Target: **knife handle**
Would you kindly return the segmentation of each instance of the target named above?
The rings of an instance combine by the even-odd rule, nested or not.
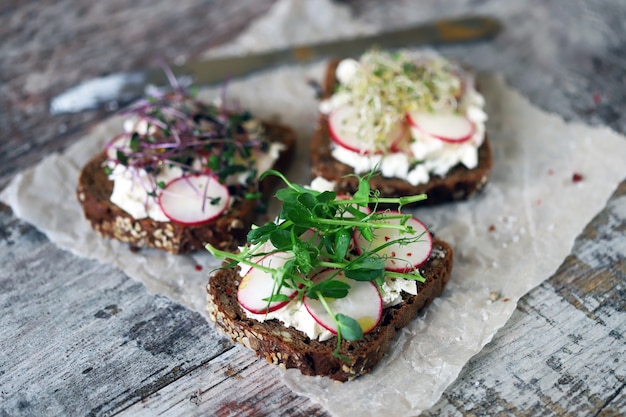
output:
[[[492,17],[473,16],[472,17],[450,18],[406,28],[354,38],[329,41],[314,45],[304,45],[252,55],[209,59],[204,61],[191,61],[179,66],[172,65],[171,69],[176,77],[190,77],[196,85],[210,85],[223,82],[228,79],[243,76],[259,70],[271,68],[283,64],[303,63],[327,57],[355,57],[373,47],[389,49],[422,45],[438,45],[474,42],[493,38],[501,29],[500,23]],[[55,114],[80,111],[113,103],[117,106],[122,106],[145,94],[147,86],[167,86],[167,79],[162,68],[146,68],[129,73],[116,73],[86,81],[53,98],[50,104],[50,113]]]

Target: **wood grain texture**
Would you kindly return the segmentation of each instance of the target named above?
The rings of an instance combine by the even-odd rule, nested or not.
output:
[[[274,0],[245,1],[213,0],[178,0],[174,2],[163,0],[112,0],[105,3],[88,4],[75,0],[46,0],[38,2],[19,0],[0,4],[0,127],[3,138],[0,142],[0,152],[3,156],[3,163],[0,167],[0,187],[5,185],[12,173],[36,162],[49,153],[64,149],[94,122],[103,118],[104,113],[95,111],[51,117],[48,112],[48,103],[52,97],[84,80],[97,76],[147,66],[160,56],[171,62],[189,59],[231,38],[247,26],[253,18],[268,10]]]
[[[15,219],[7,207],[2,205],[0,212],[0,329],[0,416],[82,415],[93,416],[115,415],[130,407],[130,415],[141,411],[151,416],[153,408],[171,415],[188,416],[220,411],[217,415],[257,415],[257,411],[279,415],[288,410],[290,414],[305,416],[324,416],[319,407],[293,393],[275,378],[268,378],[267,365],[244,349],[234,348],[228,339],[211,326],[204,317],[166,298],[148,294],[143,285],[131,280],[116,268],[77,257],[59,249],[33,228]],[[241,381],[246,381],[248,394],[236,394],[243,388]]]
[[[162,297],[154,296],[115,268],[71,255],[55,247],[40,233],[14,217],[10,210],[0,203],[0,416],[77,415],[107,415],[328,416],[320,407],[288,390],[276,377],[279,371],[223,338],[200,316]],[[625,378],[626,181],[622,183],[615,195],[578,238],[571,254],[553,276],[522,299],[513,317],[481,353],[468,363],[459,378],[427,415],[555,415],[626,415]],[[267,11],[275,1],[213,0],[141,1],[118,0],[89,4],[76,0],[43,1],[9,0],[0,4],[0,189],[19,171],[72,143],[104,115],[94,112],[52,117],[46,112],[49,98],[87,78],[146,65],[158,51],[169,60],[191,58],[213,45],[234,37],[255,17]],[[445,48],[444,53],[464,59],[479,70],[499,72],[535,104],[571,120],[611,127],[626,134],[624,74],[626,3],[620,0],[531,0],[524,2],[487,0],[361,1],[344,0],[357,17],[386,29],[438,16],[475,12],[494,14],[504,21],[507,30],[491,43]]]
[[[622,183],[609,202],[606,209],[593,219],[576,241],[572,252],[552,277],[521,300],[514,315],[489,344],[465,367],[457,381],[449,387],[441,401],[424,416],[489,415],[544,415],[548,416],[587,415],[617,416],[626,414],[626,193],[626,183]]]

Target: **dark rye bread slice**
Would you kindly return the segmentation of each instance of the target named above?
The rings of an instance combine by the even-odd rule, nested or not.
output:
[[[148,218],[136,219],[110,201],[114,183],[108,179],[103,167],[106,160],[106,154],[104,150],[87,163],[80,174],[77,192],[78,199],[82,206],[85,217],[99,234],[105,237],[116,239],[129,244],[133,247],[152,247],[174,254],[187,253],[204,248],[206,242],[224,250],[234,250],[245,242],[250,226],[258,214],[258,201],[237,197],[231,207],[218,218],[202,225],[191,226],[170,222],[161,222]],[[271,142],[282,142],[286,147],[275,164],[275,170],[285,170],[295,154],[296,136],[292,129],[278,124],[264,123],[266,134]],[[268,200],[275,182],[274,177],[269,177],[260,184],[264,202]],[[240,189],[241,196],[247,190]]]
[[[296,368],[306,375],[326,376],[338,381],[347,381],[370,372],[387,352],[398,330],[405,326],[423,308],[429,305],[444,289],[450,277],[453,264],[453,251],[446,242],[434,238],[432,253],[428,261],[420,270],[426,279],[425,283],[418,283],[418,294],[414,296],[403,292],[403,303],[385,309],[379,324],[360,341],[343,341],[340,353],[349,359],[347,363],[331,354],[336,346],[336,338],[325,341],[310,340],[305,334],[274,319],[263,323],[247,317],[237,300],[236,292],[240,280],[239,268],[218,270],[209,280],[207,287],[207,309],[210,317],[233,341],[238,342],[253,350],[260,356],[264,356],[268,362],[288,368]]]
[[[378,189],[383,197],[394,197],[420,194],[424,193],[428,195],[428,199],[418,204],[423,205],[430,205],[469,198],[481,190],[486,185],[492,169],[492,153],[488,138],[486,137],[479,150],[477,167],[469,169],[461,164],[454,167],[444,176],[431,175],[430,181],[426,184],[412,185],[406,181],[398,178],[387,178],[377,175],[370,180],[371,189]],[[321,177],[331,181],[336,181],[335,190],[339,193],[355,193],[358,186],[358,179],[353,176],[346,176],[354,173],[354,169],[348,165],[342,163],[333,157],[331,151],[331,140],[329,131],[327,115],[321,114],[311,144],[311,154],[312,178]],[[335,71],[340,60],[333,60],[328,65],[323,88],[323,99],[330,97],[336,88],[337,82],[335,75]]]

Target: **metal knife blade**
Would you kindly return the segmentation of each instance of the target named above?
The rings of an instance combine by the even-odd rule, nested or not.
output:
[[[209,85],[222,82],[227,79],[239,77],[260,70],[283,64],[292,64],[305,63],[326,57],[340,57],[357,55],[374,46],[386,49],[430,44],[435,45],[472,42],[493,38],[501,29],[500,23],[492,17],[473,16],[441,20],[407,28],[371,35],[316,44],[297,46],[265,53],[242,56],[210,59],[201,61],[190,61],[182,65],[170,67],[175,76],[182,78],[191,77],[191,81],[196,85]],[[149,87],[162,87],[168,84],[167,78],[162,68],[149,68],[125,73],[115,73],[89,80],[69,89],[53,98],[50,103],[50,112],[54,115],[104,107],[112,109],[126,104],[144,95]]]

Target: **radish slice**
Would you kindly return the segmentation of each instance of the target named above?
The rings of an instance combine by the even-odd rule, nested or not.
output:
[[[359,115],[357,109],[352,106],[345,105],[336,109],[329,114],[328,120],[330,135],[334,143],[350,151],[362,154],[370,154],[381,153],[374,142],[368,138],[363,138],[359,133]],[[389,148],[392,149],[396,143],[400,142],[403,137],[406,136],[406,126],[401,123],[389,133]]]
[[[399,272],[406,272],[414,269],[420,266],[429,258],[432,248],[432,237],[423,223],[414,217],[411,217],[405,224],[410,226],[414,229],[414,233],[408,234],[395,229],[374,229],[373,240],[370,244],[360,233],[356,232],[354,237],[359,254],[363,253],[363,248],[369,248],[373,249],[381,246],[390,241],[405,238],[411,238],[420,237],[419,240],[409,245],[405,244],[395,243],[387,246],[377,253],[386,258],[385,263],[385,269],[390,271]],[[400,224],[400,218],[384,220],[385,223],[394,224]],[[398,215],[402,213],[391,211],[386,211],[385,214],[394,215]]]
[[[221,215],[228,206],[230,195],[227,187],[219,183],[216,177],[210,175],[198,174],[190,176],[176,178],[167,184],[159,196],[158,202],[164,214],[173,222],[186,225],[199,225],[212,220]]]
[[[412,112],[407,114],[407,118],[410,124],[425,133],[448,143],[461,143],[470,140],[475,131],[475,127],[473,123],[464,116],[451,113],[440,114],[436,113],[420,112]]]
[[[358,322],[364,334],[372,330],[378,323],[382,315],[383,307],[383,302],[377,287],[374,283],[365,281],[357,281],[349,279],[344,275],[343,270],[337,273],[337,269],[328,269],[316,275],[313,280],[317,282],[330,278],[331,275],[338,274],[332,279],[348,283],[350,287],[349,291],[346,297],[337,299],[327,298],[325,300],[330,307],[334,314],[340,313],[350,317]],[[307,310],[317,323],[334,334],[337,334],[337,327],[334,319],[330,316],[321,302],[317,299],[313,299],[305,296],[303,302]]]
[[[289,301],[278,301],[269,303],[263,299],[272,295],[277,285],[271,274],[253,266],[242,279],[239,285],[237,295],[238,300],[241,306],[252,313],[258,314],[262,314],[276,310],[286,305]],[[278,252],[267,255],[256,263],[257,265],[274,268],[274,269],[282,267],[294,255],[284,252]],[[292,299],[297,292],[295,289],[283,286],[280,293]]]
[[[276,250],[273,244],[268,240],[262,244],[258,247],[256,249],[251,255],[250,260],[257,263],[265,257],[266,257],[269,252]],[[240,264],[241,271],[240,272],[240,276],[244,276],[254,267],[249,265],[244,264]]]
[[[126,134],[120,134],[114,138],[106,144],[106,151],[107,159],[114,161],[118,161],[117,154],[118,151],[128,152],[130,150],[129,145],[130,141],[130,137]]]

